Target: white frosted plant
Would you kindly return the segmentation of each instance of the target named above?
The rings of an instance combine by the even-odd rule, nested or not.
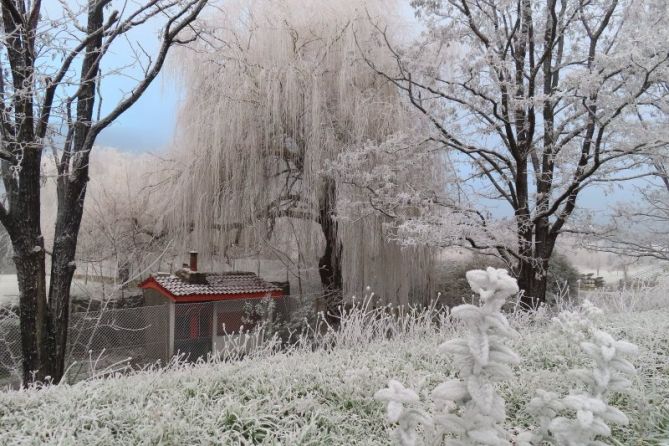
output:
[[[582,312],[562,312],[555,320],[564,334],[577,343],[593,364],[591,368],[570,370],[570,375],[574,376],[582,385],[583,390],[578,392],[574,391],[564,398],[560,398],[557,394],[540,390],[530,403],[528,409],[537,419],[539,425],[535,432],[522,435],[524,444],[538,444],[547,443],[568,446],[597,446],[607,444],[598,439],[609,437],[611,433],[610,425],[624,425],[628,423],[626,415],[618,409],[608,404],[609,393],[625,391],[631,384],[628,376],[636,374],[635,368],[625,357],[637,354],[637,346],[626,341],[616,340],[609,334],[596,328],[589,317],[600,311],[586,300],[582,307]],[[565,413],[571,416],[560,416]]]
[[[411,389],[405,388],[403,384],[395,380],[390,380],[388,387],[377,391],[375,395],[375,399],[387,402],[387,419],[392,423],[398,423],[398,427],[395,432],[396,440],[403,446],[414,446],[418,444],[419,439],[416,429],[421,424],[431,427],[432,423],[430,416],[424,411],[418,408],[406,407],[405,404],[411,404],[419,402],[419,397],[417,393]]]
[[[468,336],[447,341],[439,347],[440,352],[452,355],[460,378],[442,382],[431,393],[436,409],[430,414],[413,407],[405,407],[405,403],[418,403],[418,395],[392,380],[389,387],[376,393],[375,398],[388,402],[388,421],[398,422],[397,437],[401,446],[417,445],[420,439],[416,431],[418,424],[424,425],[424,433],[432,439],[428,444],[433,444],[447,434],[452,438],[448,444],[459,446],[483,444],[488,445],[509,445],[508,435],[501,425],[506,417],[504,400],[495,390],[495,383],[511,378],[513,374],[510,365],[519,363],[519,356],[504,344],[504,340],[515,335],[501,309],[506,299],[518,292],[517,282],[505,270],[490,268],[486,270],[473,270],[465,274],[473,291],[480,295],[480,306],[468,304],[457,306],[452,311],[453,317],[464,323],[468,330]]]
[[[519,292],[516,280],[508,275],[507,270],[488,268],[484,271],[478,270],[468,271],[465,276],[473,291],[480,295],[481,306],[466,304],[455,307],[452,312],[453,317],[463,322],[468,327],[468,336],[443,343],[439,348],[441,352],[453,355],[455,366],[458,370],[461,380],[453,380],[442,383],[435,388],[432,394],[433,399],[444,403],[445,412],[435,416],[435,422],[447,433],[455,434],[458,438],[454,445],[466,445],[485,444],[489,445],[508,444],[507,435],[501,425],[506,417],[504,399],[496,392],[495,383],[514,377],[510,365],[519,363],[520,359],[517,354],[504,344],[504,340],[515,335],[501,309],[507,298]]]
[[[506,418],[505,402],[495,389],[495,384],[513,377],[511,365],[520,363],[518,355],[505,345],[504,341],[516,335],[501,310],[507,298],[518,292],[517,282],[504,270],[489,268],[467,272],[466,277],[473,291],[480,295],[480,305],[461,304],[452,310],[452,316],[462,322],[467,329],[466,337],[449,340],[438,347],[440,352],[452,355],[459,377],[440,383],[431,393],[432,406],[428,409],[424,408],[417,393],[392,379],[388,387],[377,392],[374,398],[387,402],[387,420],[398,425],[395,434],[400,445],[405,446],[441,444],[446,436],[448,445],[456,446],[516,444],[520,446],[551,444],[562,446],[598,446],[607,444],[600,440],[611,435],[611,425],[624,425],[628,423],[626,415],[618,409],[608,404],[610,393],[625,391],[632,384],[627,376],[635,374],[635,368],[625,357],[636,354],[638,347],[628,342],[614,339],[611,335],[597,328],[593,320],[602,311],[586,300],[578,311],[563,311],[554,320],[560,331],[590,359],[592,368],[573,370],[569,372],[580,384],[565,397],[551,391],[540,389],[527,407],[536,421],[535,430],[513,435],[504,430],[503,424]]]

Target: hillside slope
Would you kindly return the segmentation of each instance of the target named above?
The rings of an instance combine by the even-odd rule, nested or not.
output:
[[[302,348],[288,354],[259,355],[239,362],[179,366],[167,371],[145,372],[130,376],[94,380],[71,386],[56,386],[42,390],[27,390],[0,394],[0,444],[5,445],[198,445],[203,444],[362,445],[388,445],[389,439],[383,405],[371,398],[375,391],[386,386],[388,379],[395,378],[425,393],[450,373],[448,359],[436,354],[436,346],[455,331],[450,325],[433,326],[423,319],[403,327],[405,333],[387,341],[378,335],[380,326],[359,320],[347,325],[337,337],[338,346],[311,352]],[[614,434],[622,444],[659,444],[668,435],[663,429],[669,419],[665,408],[669,397],[669,310],[605,316],[599,323],[617,337],[624,337],[640,346],[641,353],[637,361],[639,375],[631,395],[616,397],[615,404],[629,415],[632,424]],[[569,384],[564,372],[580,361],[574,350],[552,331],[545,319],[534,320],[514,321],[521,334],[512,346],[523,356],[522,371],[516,369],[516,380],[501,389],[507,401],[508,427],[523,427],[526,423],[525,404],[539,387],[565,392]]]

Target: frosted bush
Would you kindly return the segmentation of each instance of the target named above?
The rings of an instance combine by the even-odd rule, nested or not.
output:
[[[418,438],[416,429],[419,424],[431,425],[431,421],[429,417],[423,410],[412,408],[406,408],[405,404],[418,402],[419,398],[416,392],[410,389],[405,388],[403,384],[395,380],[390,380],[387,388],[379,390],[375,395],[376,399],[387,402],[387,417],[390,422],[399,423],[399,426],[395,433],[396,437],[400,444],[410,446],[416,445]]]
[[[408,446],[418,444],[419,439],[416,429],[422,423],[426,442],[430,444],[441,440],[445,434],[455,438],[450,444],[462,446],[479,444],[496,445],[508,444],[507,435],[502,426],[506,416],[503,398],[496,391],[494,383],[511,378],[513,374],[510,365],[519,363],[519,356],[504,344],[504,340],[515,335],[501,309],[507,298],[519,292],[516,280],[510,277],[505,270],[490,268],[486,270],[473,270],[465,274],[473,291],[480,295],[480,306],[466,304],[453,308],[452,316],[464,323],[468,333],[467,337],[453,339],[440,345],[439,351],[453,356],[460,378],[442,382],[431,393],[434,409],[431,413],[417,408],[405,408],[403,403],[416,403],[418,399],[414,391],[410,391],[415,397],[410,400],[403,398],[407,390],[402,385],[401,392],[396,381],[391,381],[389,387],[378,392],[376,398],[388,402],[388,421],[399,423],[396,435],[401,445]]]
[[[595,327],[592,319],[602,312],[586,299],[578,311],[562,311],[554,320],[556,325],[571,344],[576,345],[594,363],[591,369],[573,369],[568,373],[580,384],[565,397],[551,391],[540,389],[528,405],[528,412],[534,416],[536,425],[532,431],[513,434],[504,429],[506,419],[505,402],[496,389],[495,384],[515,377],[510,366],[520,364],[520,357],[504,343],[517,335],[500,309],[507,298],[519,292],[517,283],[505,270],[490,268],[466,272],[466,277],[473,291],[480,295],[480,305],[461,305],[453,309],[452,316],[463,323],[467,336],[450,340],[439,345],[439,351],[451,355],[459,377],[442,382],[431,391],[429,404],[422,403],[417,393],[395,380],[390,380],[388,387],[377,392],[375,398],[387,403],[387,420],[397,424],[395,436],[401,446],[430,445],[441,444],[446,437],[449,445],[459,446],[480,445],[506,445],[513,444],[529,446],[549,443],[562,446],[592,446],[605,445],[599,439],[612,435],[610,425],[623,425],[628,423],[627,415],[607,403],[609,394],[625,390],[632,384],[625,376],[635,374],[635,368],[625,357],[636,354],[638,348],[630,343],[614,339],[611,335]]]
[[[609,437],[611,433],[610,425],[627,425],[628,417],[618,409],[608,404],[609,393],[626,391],[631,385],[631,381],[626,377],[636,373],[634,366],[625,357],[638,354],[637,346],[626,341],[616,340],[609,334],[596,328],[590,317],[600,313],[599,309],[586,300],[582,306],[582,312],[562,312],[555,320],[564,334],[572,340],[591,361],[592,368],[571,370],[569,374],[579,381],[583,391],[573,391],[562,399],[552,392],[541,391],[530,401],[529,410],[536,415],[539,426],[535,432],[523,434],[527,444],[536,444],[547,443],[568,446],[590,446],[605,445],[598,438]],[[561,412],[570,416],[560,416]]]

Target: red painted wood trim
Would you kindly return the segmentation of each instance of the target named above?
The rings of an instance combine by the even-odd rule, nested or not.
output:
[[[190,315],[190,320],[189,329],[190,339],[196,339],[200,337],[199,329],[200,319],[200,315],[196,313],[194,313]]]
[[[177,303],[193,303],[243,299],[254,298],[262,298],[267,297],[278,298],[284,296],[283,291],[279,290],[268,292],[245,293],[231,294],[197,294],[180,296],[176,296],[158,283],[153,277],[150,277],[138,285],[139,288],[146,289],[152,289],[157,291],[167,298]]]

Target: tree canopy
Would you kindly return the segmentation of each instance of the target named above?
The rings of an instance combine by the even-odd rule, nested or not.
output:
[[[212,34],[180,54],[177,69],[187,93],[180,115],[175,157],[181,169],[174,185],[173,226],[202,250],[226,255],[231,246],[272,250],[277,239],[286,242],[278,251],[298,252],[296,270],[316,269],[312,258],[319,255],[318,268],[324,288],[358,294],[369,284],[380,295],[396,302],[406,302],[413,287],[420,285],[425,292],[430,261],[430,248],[414,248],[410,255],[401,255],[401,247],[384,237],[383,216],[368,211],[352,225],[347,223],[342,207],[353,204],[356,191],[329,171],[339,155],[370,142],[382,143],[403,130],[418,126],[417,115],[409,109],[394,85],[371,71],[357,48],[362,45],[390,64],[393,60],[385,54],[367,14],[387,23],[394,20],[391,6],[385,2],[321,1],[304,8],[301,1],[285,0],[227,3],[221,12],[206,19]],[[439,164],[426,156],[412,170],[432,174]]]

